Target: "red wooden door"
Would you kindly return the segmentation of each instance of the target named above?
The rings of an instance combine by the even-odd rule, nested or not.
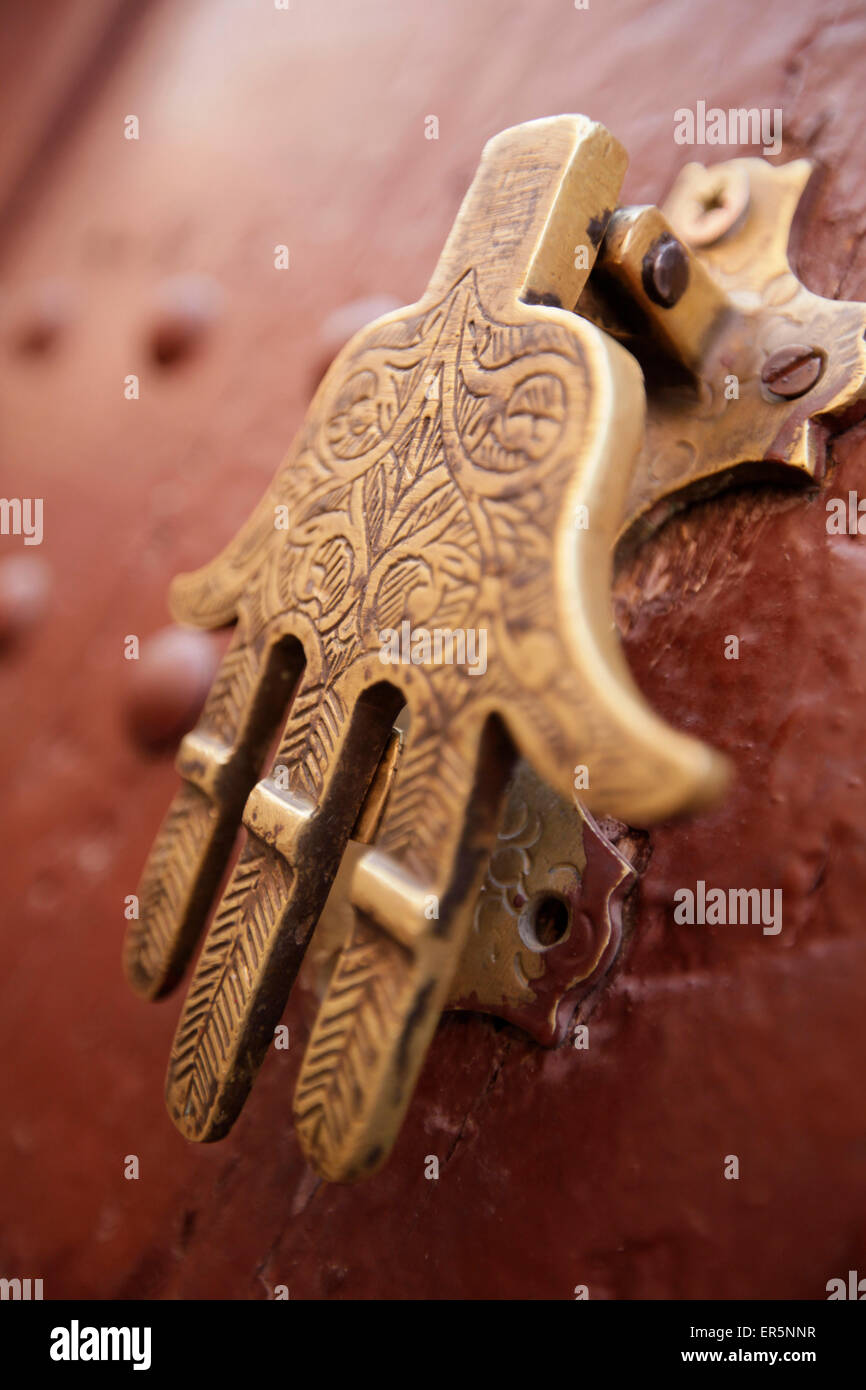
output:
[[[26,585],[51,581],[44,608],[0,654],[4,780],[0,1274],[43,1277],[46,1297],[269,1298],[278,1283],[307,1298],[569,1297],[583,1283],[593,1298],[823,1297],[827,1279],[866,1265],[866,1009],[866,926],[863,540],[827,536],[825,500],[860,486],[866,464],[864,427],[839,434],[819,490],[747,485],[673,519],[617,576],[616,609],[633,674],[661,714],[730,754],[738,780],[724,804],[699,818],[652,829],[632,940],[593,1017],[590,1051],[546,1050],[488,1017],[450,1014],[442,1023],[391,1163],[361,1188],[325,1186],[304,1165],[291,1127],[291,1095],[311,1015],[300,993],[287,1011],[293,1047],[272,1053],[236,1130],[217,1146],[188,1147],[165,1116],[161,1081],[180,1001],[147,1006],[132,997],[119,970],[124,908],[175,782],[170,753],[148,754],[131,734],[125,639],[163,627],[170,576],[213,555],[257,500],[299,423],[327,347],[327,316],[360,296],[387,294],[410,303],[424,286],[486,137],[523,119],[578,109],[605,123],[631,153],[625,200],[659,202],[687,154],[673,139],[675,109],[697,103],[782,108],[785,159],[810,154],[825,175],[798,232],[796,267],[809,287],[830,297],[866,298],[862,71],[866,20],[855,4],[826,15],[800,0],[674,6],[477,3],[259,6],[189,0],[181,5],[44,7],[9,26],[0,173],[6,216],[0,250],[3,492],[44,501],[44,539]],[[671,895],[686,873],[712,883],[782,885],[787,919],[778,939],[731,927],[692,935],[672,922]],[[742,638],[736,670],[721,659],[725,633]],[[4,535],[0,559],[38,553]],[[274,246],[290,247],[290,270],[274,272]],[[426,1155],[440,1157],[439,1181],[424,1179]],[[6,608],[27,617],[7,578]],[[726,1156],[739,1156],[739,1180],[725,1179]],[[127,1155],[139,1157],[139,1179],[124,1178]],[[439,139],[424,138],[427,116],[438,116]],[[129,115],[139,118],[139,139],[124,138]]]

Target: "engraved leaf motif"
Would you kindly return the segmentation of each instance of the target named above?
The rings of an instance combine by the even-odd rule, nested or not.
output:
[[[382,529],[389,501],[385,463],[380,463],[368,469],[363,478],[362,491],[362,502],[366,528],[372,546],[377,547],[380,542]]]
[[[408,954],[377,931],[357,929],[351,947],[342,953],[308,1046],[302,1075],[295,1098],[295,1119],[308,1153],[340,1152],[358,1115],[363,1112],[376,1082],[377,1067],[405,1012],[405,994],[412,975]],[[371,1162],[375,1156],[364,1155]]]
[[[287,862],[250,841],[231,878],[208,936],[189,991],[171,1055],[172,1103],[178,1113],[202,1126],[208,1118],[230,1061],[243,1037],[245,1013],[259,981],[273,934],[273,924],[280,915],[294,875]]]
[[[179,789],[154,843],[143,874],[139,890],[140,918],[131,924],[125,950],[127,959],[140,977],[152,980],[160,977],[176,936],[176,924],[181,920],[201,869],[215,824],[215,814],[208,801],[197,788],[185,782]]]

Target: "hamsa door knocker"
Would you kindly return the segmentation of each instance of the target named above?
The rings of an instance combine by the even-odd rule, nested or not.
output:
[[[654,716],[630,679],[609,610],[613,549],[627,521],[688,481],[721,473],[749,457],[749,431],[717,409],[719,366],[739,363],[747,401],[753,380],[754,458],[773,457],[814,475],[818,456],[802,447],[805,427],[859,398],[864,376],[862,307],[809,298],[846,348],[825,369],[817,398],[768,400],[760,385],[761,352],[788,311],[778,292],[757,327],[724,282],[739,273],[723,262],[717,274],[677,239],[686,267],[679,315],[654,295],[652,246],[672,233],[657,209],[616,210],[626,155],[605,129],[581,116],[564,116],[509,129],[489,143],[426,292],[416,304],[371,323],[340,353],[315,395],[300,434],[255,513],[215,562],[174,582],[170,603],[178,621],[206,627],[234,626],[234,636],[196,729],[183,740],[177,761],[182,783],[149,856],[125,950],[125,971],[137,992],[155,999],[177,984],[205,927],[239,823],[246,831],[239,859],[210,921],[173,1043],[165,1093],[172,1119],[190,1140],[217,1140],[236,1120],[264,1056],[350,840],[366,841],[347,883],[348,920],[298,1080],[293,1116],[304,1152],[325,1179],[348,1180],[374,1171],[389,1153],[440,1014],[450,1000],[496,1008],[496,991],[479,989],[468,962],[505,802],[540,785],[574,808],[574,768],[586,769],[583,805],[635,825],[702,807],[724,787],[725,761]],[[675,397],[647,399],[639,362],[603,291],[614,279],[643,304],[646,340],[687,362],[697,387],[691,413]],[[764,246],[763,267],[783,250],[802,179],[778,212],[769,197],[756,225],[782,227]],[[596,875],[601,914],[634,877],[626,860]],[[611,931],[584,941],[584,979],[611,955]],[[560,992],[549,990],[537,1036],[555,1041]],[[665,446],[673,438],[692,438],[691,465],[665,464]],[[459,661],[460,642],[482,635],[485,669]],[[791,275],[800,325],[810,310]],[[264,777],[261,762],[281,729],[278,751]],[[512,928],[527,940],[518,898]]]

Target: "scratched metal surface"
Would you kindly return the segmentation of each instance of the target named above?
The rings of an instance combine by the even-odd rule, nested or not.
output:
[[[620,576],[616,605],[634,675],[663,716],[731,753],[741,778],[725,806],[693,823],[656,828],[632,948],[593,1020],[590,1052],[546,1051],[486,1018],[453,1015],[441,1026],[391,1165],[362,1189],[319,1186],[301,1161],[290,1123],[290,1099],[310,1015],[301,998],[289,1006],[292,1048],[271,1054],[239,1126],[224,1144],[187,1147],[163,1112],[162,1077],[180,1000],[149,1007],[131,998],[119,970],[123,907],[175,782],[170,757],[145,757],[125,732],[123,637],[163,626],[168,578],[216,552],[259,496],[300,420],[313,378],[320,325],[331,310],[362,294],[389,292],[410,302],[424,285],[485,138],[505,125],[560,110],[581,109],[607,124],[632,153],[627,198],[658,200],[684,158],[672,139],[674,108],[696,103],[782,106],[788,155],[813,154],[827,175],[800,233],[796,267],[815,291],[866,298],[866,183],[861,142],[866,21],[855,3],[821,15],[806,0],[729,3],[621,4],[578,12],[567,4],[302,4],[284,12],[225,1],[152,6],[105,48],[81,99],[60,101],[62,64],[48,64],[17,155],[0,161],[0,186],[13,213],[0,244],[0,444],[5,495],[45,497],[44,558],[56,578],[50,612],[17,648],[0,654],[3,850],[0,997],[0,1273],[44,1278],[46,1296],[268,1297],[279,1282],[295,1297],[565,1297],[583,1282],[594,1297],[823,1297],[826,1280],[866,1260],[866,1010],[864,723],[863,539],[827,537],[823,497],[748,490],[695,509],[670,525]],[[787,926],[778,940],[733,927],[689,935],[671,924],[671,891],[698,876],[715,885],[782,884]],[[194,270],[219,284],[224,304],[194,355],[165,367],[153,358],[161,281]],[[41,281],[64,285],[71,315],[48,352],[20,349]],[[866,434],[853,429],[837,441],[826,491],[863,487]],[[22,65],[60,40],[46,25],[36,42],[17,34]],[[740,663],[721,660],[722,638],[741,634]],[[291,246],[291,270],[273,271],[274,244]],[[740,1181],[723,1180],[724,1155],[740,1155]],[[96,42],[83,21],[76,31],[82,62]],[[141,140],[121,138],[126,114],[140,116]],[[440,1181],[423,1179],[426,1154],[440,1156]],[[140,375],[141,399],[124,400],[123,379]],[[124,1157],[140,1156],[140,1180],[124,1180]],[[425,115],[439,116],[440,140],[424,140]],[[4,117],[24,89],[10,85]]]

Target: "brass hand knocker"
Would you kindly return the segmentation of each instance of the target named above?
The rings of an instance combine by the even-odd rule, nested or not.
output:
[[[340,1181],[372,1172],[389,1152],[461,958],[516,758],[570,802],[576,765],[587,768],[583,803],[636,825],[702,806],[724,785],[725,763],[713,752],[658,720],[632,685],[608,607],[613,545],[626,520],[672,489],[747,459],[748,432],[727,416],[685,474],[662,468],[666,401],[647,412],[642,372],[588,281],[607,227],[599,266],[640,298],[649,234],[667,226],[656,209],[613,213],[626,163],[624,151],[603,128],[581,116],[564,116],[509,129],[489,143],[428,288],[418,303],[372,323],[341,352],[317,392],[300,435],[255,513],[216,561],[173,582],[171,604],[177,620],[209,628],[235,624],[234,636],[197,727],[182,743],[177,762],[183,782],[148,859],[125,952],[126,973],[138,993],[156,998],[177,983],[203,930],[238,824],[247,830],[240,857],[213,916],[178,1025],[167,1077],[167,1107],[188,1139],[217,1140],[235,1121],[264,1056],[351,836],[377,796],[375,839],[356,864],[348,891],[354,915],[314,1026],[297,1087],[294,1118],[304,1151],[324,1177]],[[649,337],[714,380],[725,333],[752,352],[756,331],[694,256],[684,249],[692,308],[669,324],[656,300],[645,307]],[[789,444],[779,445],[782,414],[760,427],[760,449],[814,473],[792,421],[813,416],[803,402],[781,402]],[[844,408],[862,386],[865,367],[852,347],[839,384],[822,395],[821,413]],[[436,633],[451,635],[439,659],[395,660],[386,633],[434,643]],[[485,670],[454,660],[457,636],[484,633]],[[711,438],[713,411],[700,391],[694,437]],[[393,722],[405,705],[409,720],[398,765],[394,761]],[[262,759],[281,725],[282,737],[270,771],[259,781]]]

